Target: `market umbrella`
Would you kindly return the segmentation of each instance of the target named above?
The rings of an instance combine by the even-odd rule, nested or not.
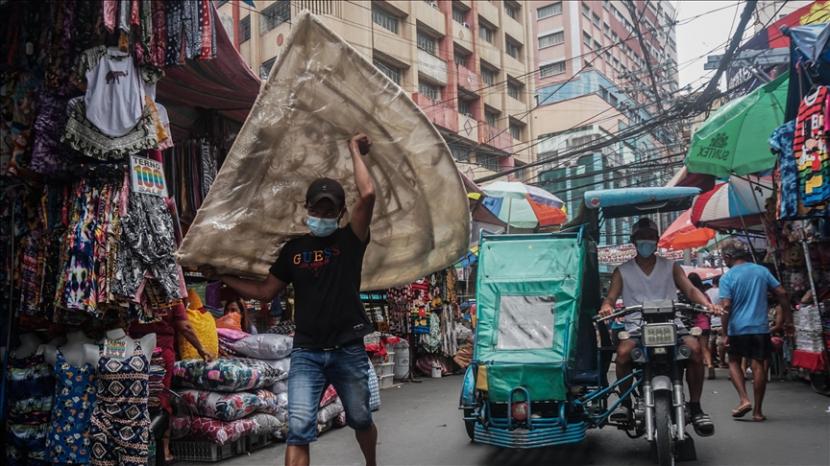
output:
[[[765,204],[772,194],[772,182],[770,177],[754,177],[742,178],[733,176],[726,182],[717,184],[713,189],[698,196],[691,208],[691,222],[698,227],[703,226],[718,229],[746,229],[747,227],[761,224]]]
[[[659,247],[666,249],[680,250],[685,249],[690,249],[704,246],[715,237],[716,233],[714,230],[704,227],[696,227],[691,220],[691,210],[686,210],[665,230],[659,241]]]
[[[549,192],[537,187],[518,182],[498,181],[482,187],[485,194],[484,205],[502,221],[513,227],[529,229],[564,224],[567,219],[563,201]]]
[[[768,139],[773,130],[784,122],[784,115],[790,74],[786,73],[743,97],[733,100],[721,107],[694,133],[689,151],[685,163],[690,173],[707,174],[722,178],[732,175],[742,176],[762,172],[773,168],[776,158],[769,150]]]

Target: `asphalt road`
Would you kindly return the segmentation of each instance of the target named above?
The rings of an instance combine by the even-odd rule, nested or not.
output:
[[[438,379],[425,379],[421,384],[404,384],[401,388],[382,391],[382,409],[374,415],[380,434],[378,452],[381,465],[650,465],[649,448],[644,439],[631,440],[622,432],[611,428],[589,431],[587,441],[576,446],[528,450],[511,450],[473,444],[468,441],[457,407],[461,376]],[[695,438],[699,460],[688,465],[799,465],[830,466],[830,399],[816,394],[805,384],[798,382],[777,382],[769,384],[765,409],[768,419],[765,423],[737,422],[730,417],[729,411],[738,401],[724,371],[720,371],[718,380],[706,382],[702,407],[712,416],[716,426],[716,436],[708,438]],[[362,457],[351,430],[344,428],[324,434],[311,448],[312,464],[340,466],[362,464]],[[284,443],[221,463],[228,466],[277,465],[283,463]]]

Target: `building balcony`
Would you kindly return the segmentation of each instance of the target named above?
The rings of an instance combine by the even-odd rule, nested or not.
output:
[[[437,2],[435,2],[435,7],[423,1],[416,1],[410,3],[413,15],[417,20],[436,32],[442,35],[446,35],[446,30],[445,15],[441,10],[437,8]]]
[[[495,128],[484,122],[480,122],[478,134],[480,143],[508,153],[510,153],[512,148],[512,138],[508,131]]]
[[[527,74],[527,69],[524,63],[513,57],[505,53],[503,65],[506,72],[514,76],[522,76]]]
[[[472,117],[464,114],[458,113],[458,135],[476,142],[479,142],[479,122]]]
[[[472,92],[478,92],[482,87],[480,78],[477,73],[461,65],[456,65],[458,86],[467,91]]]
[[[501,70],[502,67],[501,50],[494,45],[482,40],[477,41],[480,59]]]
[[[448,69],[446,61],[420,49],[418,51],[418,67],[419,73],[442,85],[446,85],[448,77]]]
[[[437,103],[419,93],[412,93],[412,100],[422,109],[432,123],[442,128],[457,134],[459,128],[458,124],[459,122],[456,110],[449,105],[441,102]]]
[[[523,44],[525,43],[525,32],[524,28],[520,22],[516,20],[505,14],[503,23],[502,28],[505,34],[509,36]],[[526,7],[523,4],[522,8]]]
[[[528,106],[525,101],[516,99],[508,95],[505,99],[506,105],[505,109],[508,115],[516,117],[522,115],[528,111]],[[519,95],[523,99],[526,97],[524,93]],[[526,89],[522,88],[522,93],[526,92]]]
[[[495,91],[493,87],[482,91],[484,103],[488,106],[500,111],[504,110],[503,98],[505,97],[504,91],[498,92],[499,87],[495,87]]]
[[[499,15],[499,11],[497,6],[493,3],[488,1],[476,1],[475,3],[477,10],[478,14],[485,19],[485,20],[498,28],[500,27]]]
[[[471,52],[474,50],[473,45],[473,36],[474,32],[469,26],[465,26],[454,21],[452,23],[452,35],[454,42],[466,50]]]

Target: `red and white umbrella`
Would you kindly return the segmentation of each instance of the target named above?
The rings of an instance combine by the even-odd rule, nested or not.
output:
[[[766,201],[773,195],[771,177],[749,177],[745,178],[732,176],[727,182],[717,184],[713,189],[698,196],[691,209],[691,220],[694,225],[726,229],[739,229],[761,224],[761,215],[765,210]]]

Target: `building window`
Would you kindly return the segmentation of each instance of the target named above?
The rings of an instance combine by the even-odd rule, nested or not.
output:
[[[517,4],[511,1],[505,1],[504,4],[505,13],[510,17],[517,21],[520,21],[520,9],[521,7]]]
[[[450,150],[454,159],[458,161],[465,161],[469,160],[470,151],[469,148],[453,145],[449,145]]]
[[[452,16],[454,21],[460,24],[466,24],[466,17],[467,13],[466,11],[456,7],[452,7]]]
[[[566,64],[564,60],[559,62],[544,65],[539,68],[541,78],[544,78],[564,73],[566,70]]]
[[[459,100],[458,107],[458,112],[464,115],[472,117],[471,105],[471,101],[461,100]]]
[[[516,124],[512,123],[509,126],[509,131],[513,139],[520,140],[522,139],[522,127]]]
[[[607,23],[603,23],[603,32],[605,35],[605,36],[610,38],[612,37],[611,33],[611,29],[609,24]]]
[[[591,50],[592,39],[590,35],[586,32],[583,32],[583,43],[587,49]]]
[[[401,69],[378,60],[374,60],[373,63],[380,71],[388,77],[394,82],[399,85],[401,84],[401,76],[402,74]]]
[[[460,53],[457,49],[455,50],[454,51],[454,63],[459,66],[465,67],[466,69],[468,63],[469,55],[462,53]]]
[[[432,55],[436,55],[436,39],[429,35],[421,31],[417,31],[417,45],[418,49],[422,50]]]
[[[423,81],[419,81],[419,93],[424,96],[435,102],[439,101],[441,96],[439,87]]]
[[[373,3],[372,13],[373,21],[376,24],[396,34],[398,33],[399,27],[399,18],[378,7]]]
[[[592,13],[592,22],[595,27],[599,28],[601,24],[601,20],[600,18],[596,13]]]
[[[551,46],[558,45],[564,43],[565,36],[564,31],[561,31],[545,35],[538,38],[539,45],[539,49]]]
[[[522,45],[510,39],[506,36],[505,40],[506,44],[506,53],[513,58],[518,60],[520,58]]]
[[[590,9],[587,3],[581,3],[582,9],[582,13],[586,18],[590,19]]]
[[[517,100],[521,100],[521,95],[523,87],[521,83],[511,80],[507,84],[507,92],[509,96]]]
[[[485,110],[485,118],[487,125],[493,128],[497,128],[498,116],[498,112],[491,111],[489,110]]]
[[[267,79],[274,64],[276,60],[276,57],[274,57],[262,63],[260,67],[260,77],[263,81]]]
[[[596,51],[600,51],[602,48],[601,44],[595,40],[593,42],[593,49]]]
[[[499,157],[495,155],[491,154],[481,153],[477,153],[476,158],[477,164],[486,169],[493,171],[498,171],[499,167]]]
[[[240,38],[239,42],[242,43],[250,40],[251,34],[251,19],[250,14],[239,21],[239,30]]]
[[[290,7],[290,2],[287,0],[279,0],[262,10],[261,15],[261,33],[263,34],[275,28],[285,22],[289,22],[291,18]]]
[[[487,42],[492,44],[494,42],[495,34],[495,30],[488,26],[480,22],[479,33],[479,37],[483,40]]]
[[[560,1],[537,9],[537,19],[542,19],[562,14],[562,2]]]
[[[492,69],[488,67],[482,66],[481,69],[481,74],[482,80],[486,85],[491,86],[495,84],[497,77],[497,70]]]

